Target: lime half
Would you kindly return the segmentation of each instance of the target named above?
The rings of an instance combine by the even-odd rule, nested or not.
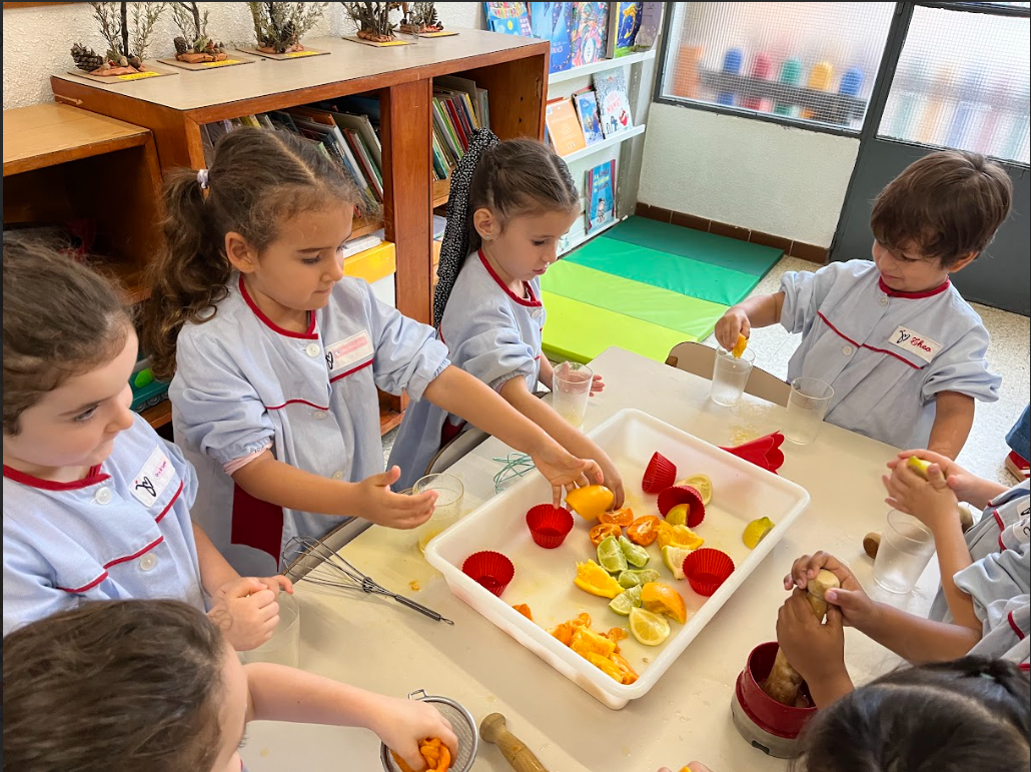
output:
[[[627,559],[618,541],[612,536],[608,536],[598,544],[597,551],[598,562],[609,574],[616,574],[628,568]]]
[[[639,585],[626,590],[609,603],[609,609],[620,616],[628,616],[632,609],[641,605],[641,597],[642,589]]]
[[[620,573],[618,579],[619,584],[623,587],[628,588],[634,587],[658,580],[660,579],[660,573],[653,569],[645,569],[641,570],[629,569]]]
[[[640,569],[648,564],[650,557],[646,549],[629,541],[625,536],[620,536],[618,539],[619,546],[628,564]]]
[[[638,642],[644,645],[653,646],[661,645],[669,636],[671,631],[670,625],[664,617],[644,609],[635,607],[629,611],[629,624],[631,633]]]

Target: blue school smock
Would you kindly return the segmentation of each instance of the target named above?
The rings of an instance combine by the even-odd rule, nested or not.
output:
[[[926,448],[935,415],[935,396],[942,392],[953,391],[987,402],[996,402],[1001,378],[987,370],[985,358],[990,337],[980,318],[948,280],[938,288],[918,293],[897,292],[886,286],[873,262],[864,260],[831,263],[815,272],[789,272],[782,277],[781,288],[785,295],[780,324],[789,332],[803,334],[801,343],[789,362],[788,381],[801,376],[814,377],[830,384],[835,389],[826,421],[899,448]]]
[[[989,502],[980,520],[964,535],[973,563],[954,576],[955,586],[972,596],[975,614],[982,621],[986,620],[988,606],[995,601],[1005,600],[1031,593],[1031,495],[1028,481],[1024,481]],[[941,621],[952,621],[945,596],[940,589],[929,614],[930,619]]]
[[[1007,600],[999,600],[992,603],[987,607],[983,628],[983,638],[969,651],[970,655],[1002,659],[1015,663],[1027,673],[1031,667],[1031,597],[1026,594]]]
[[[539,377],[543,327],[546,319],[538,277],[526,283],[524,295],[520,298],[501,280],[480,251],[469,256],[463,266],[449,298],[440,326],[439,335],[448,348],[451,362],[497,391],[514,376],[524,378],[531,393],[536,391]],[[442,444],[442,433],[447,421],[453,428],[450,433],[457,434],[464,421],[423,399],[409,405],[387,464],[399,466],[402,474],[396,489],[402,490],[412,485],[422,476]]]
[[[3,466],[3,635],[18,627],[92,600],[180,599],[204,611],[205,605],[190,512],[197,490],[196,476],[178,448],[162,440],[145,420],[137,415],[132,426],[115,437],[111,456],[80,481],[63,483],[41,480]]]
[[[270,444],[276,460],[329,479],[357,482],[384,470],[377,387],[395,395],[406,389],[412,399],[419,399],[430,382],[448,366],[447,352],[432,328],[409,319],[376,299],[367,282],[346,277],[334,286],[328,306],[312,313],[309,328],[301,333],[281,329],[265,316],[248,295],[242,277],[237,277],[209,322],[186,325],[178,335],[177,371],[168,391],[174,407],[173,422],[177,440],[197,469],[202,494],[192,512],[217,547],[240,573],[262,575],[276,569],[286,542],[294,536],[317,537],[352,519],[277,507],[250,497],[222,470],[225,464],[251,455]]]

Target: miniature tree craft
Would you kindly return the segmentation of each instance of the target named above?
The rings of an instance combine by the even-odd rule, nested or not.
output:
[[[405,33],[416,34],[434,33],[443,31],[444,26],[440,21],[433,2],[416,2],[412,3],[401,3],[403,16],[400,26],[400,30]]]
[[[377,43],[391,42],[395,38],[394,31],[398,26],[390,21],[391,12],[401,7],[402,3],[392,2],[342,2],[345,11],[357,27],[356,35],[361,39]]]
[[[173,41],[176,53],[175,59],[190,63],[205,63],[225,60],[227,56],[224,43],[215,41],[207,32],[209,10],[201,12],[197,2],[171,2],[171,8],[174,22],[181,34],[175,37]]]
[[[115,76],[139,73],[146,69],[143,63],[156,22],[167,5],[163,2],[89,2],[94,18],[108,47],[103,55],[97,53],[91,48],[75,42],[70,50],[77,69],[98,76]]]
[[[304,47],[300,42],[301,38],[315,26],[322,16],[327,3],[291,2],[248,2],[252,17],[257,41],[257,49],[263,53],[280,54],[303,51]]]

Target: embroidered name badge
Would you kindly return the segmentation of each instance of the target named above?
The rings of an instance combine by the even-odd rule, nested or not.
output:
[[[942,348],[942,344],[907,327],[899,326],[889,338],[890,343],[930,363]]]
[[[174,467],[161,447],[156,447],[132,482],[132,495],[148,508],[154,505],[172,480],[177,476]]]
[[[326,359],[330,374],[334,374],[344,370],[354,364],[373,356],[374,350],[370,336],[367,330],[363,330],[357,334],[326,347]]]

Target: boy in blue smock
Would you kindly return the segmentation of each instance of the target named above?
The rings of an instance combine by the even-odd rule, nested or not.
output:
[[[950,282],[950,275],[968,266],[988,245],[1011,209],[1012,183],[1002,167],[974,153],[959,151],[934,152],[913,163],[883,190],[874,203],[870,226],[875,237],[871,259],[832,263],[814,272],[786,272],[778,293],[750,298],[730,308],[716,326],[717,341],[729,350],[741,335],[748,337],[752,328],[781,323],[789,332],[802,334],[802,343],[789,362],[788,381],[803,376],[817,378],[831,385],[834,391],[826,421],[897,447],[921,447],[954,459],[964,445],[973,422],[974,400],[997,401],[1000,378],[988,370],[984,359],[990,338],[980,318]]]

